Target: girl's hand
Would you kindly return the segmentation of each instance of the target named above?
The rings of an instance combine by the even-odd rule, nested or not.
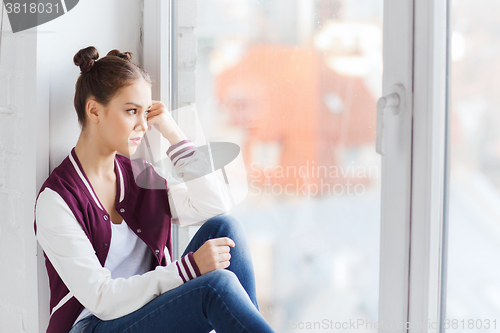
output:
[[[171,114],[163,103],[159,101],[152,101],[152,106],[150,110],[147,115],[148,130],[152,130],[151,129],[152,124],[157,130],[159,130],[163,137],[169,141],[171,145],[173,145],[187,138],[182,131],[178,126],[172,117]]]
[[[207,240],[197,251],[193,253],[193,257],[202,275],[217,269],[222,269],[227,268],[230,264],[230,247],[234,247],[235,245],[234,241],[227,237],[221,237]]]

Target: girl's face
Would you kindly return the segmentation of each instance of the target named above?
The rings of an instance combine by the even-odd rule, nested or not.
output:
[[[152,104],[151,85],[143,79],[139,79],[132,84],[128,86],[121,88],[114,97],[104,109],[104,113],[98,124],[99,130],[99,134],[104,144],[108,145],[111,149],[117,151],[122,154],[130,156],[134,154],[144,134],[148,127],[147,120],[147,115]]]

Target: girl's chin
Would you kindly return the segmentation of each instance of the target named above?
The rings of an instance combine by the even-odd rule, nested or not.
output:
[[[117,150],[117,152],[118,152],[123,155],[130,156],[136,153],[138,146],[132,144],[130,145],[124,149]]]

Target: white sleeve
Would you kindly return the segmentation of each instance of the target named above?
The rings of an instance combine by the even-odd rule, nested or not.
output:
[[[225,188],[223,183],[217,179],[217,175],[212,169],[205,154],[198,150],[196,148],[190,140],[184,140],[168,148],[167,154],[174,164],[175,173],[185,181],[172,185],[167,184],[168,198],[174,224],[188,225],[205,221],[217,215],[228,213],[231,207],[229,194]]]
[[[165,266],[158,266],[153,270],[141,275],[135,275],[128,278],[111,279],[111,272],[106,268],[101,266],[90,241],[69,207],[59,194],[49,188],[45,188],[40,194],[36,203],[36,237],[45,253],[71,294],[62,300],[68,300],[73,296],[86,308],[97,317],[103,320],[112,320],[128,314],[140,308],[159,295],[180,285],[190,279],[184,270],[187,264],[191,274],[194,270],[188,255]],[[63,304],[59,304],[52,310],[55,311]],[[179,267],[184,265],[183,270]]]

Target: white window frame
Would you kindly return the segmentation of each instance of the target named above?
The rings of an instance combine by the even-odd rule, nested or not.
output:
[[[414,0],[414,92],[413,115],[413,157],[412,192],[409,306],[409,323],[423,323],[423,330],[418,327],[411,328],[408,332],[444,332],[445,306],[444,270],[445,264],[443,260],[446,253],[444,245],[444,232],[446,207],[445,195],[447,167],[446,148],[446,125],[448,54],[448,1],[438,0]]]
[[[143,21],[143,42],[142,57],[143,61],[142,66],[150,75],[153,83],[152,96],[153,100],[160,100],[171,110],[173,118],[177,121],[177,68],[176,64],[177,58],[175,50],[177,50],[176,30],[172,28],[172,23],[176,21],[176,1],[149,0],[144,2]],[[156,156],[162,156],[166,151],[165,140],[161,140],[161,133],[154,131],[148,133],[150,140],[151,148]],[[179,258],[182,245],[188,244],[179,244],[179,234],[182,233],[184,241],[186,237],[186,230],[181,230],[178,225],[172,224],[172,237],[173,241],[172,252],[172,256],[174,260]]]
[[[409,264],[410,240],[411,180],[412,110],[413,70],[413,0],[384,0],[384,35],[383,58],[384,62],[383,85],[383,96],[393,93],[393,86],[400,83],[405,89],[404,104],[400,108],[399,114],[395,115],[391,112],[384,112],[383,120],[384,152],[382,156],[381,213],[379,303],[379,332],[406,332],[406,329],[396,329],[397,323],[406,323],[408,312]]]
[[[444,246],[444,231],[446,172],[446,101],[447,51],[447,1],[437,0],[384,0],[384,73],[383,96],[392,93],[394,84],[403,84],[406,89],[405,108],[397,115],[386,112],[384,120],[385,153],[382,159],[382,201],[380,269],[379,323],[392,323],[381,328],[379,332],[443,332],[444,301],[443,259],[446,253]]]

